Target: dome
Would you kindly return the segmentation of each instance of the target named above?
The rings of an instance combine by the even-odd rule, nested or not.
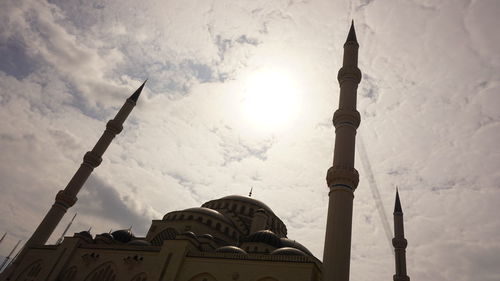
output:
[[[272,255],[278,255],[295,256],[306,256],[306,254],[300,250],[290,247],[284,247],[277,249],[270,253]]]
[[[240,248],[235,246],[222,246],[224,247],[217,248],[215,251],[215,252],[220,253],[228,253],[245,254],[246,256],[247,252]]]
[[[197,239],[196,235],[192,232],[190,231],[188,231],[181,234],[182,235],[195,239],[196,241]]]
[[[107,239],[114,239],[112,235],[109,233],[104,233],[97,235],[96,238],[99,237]]]
[[[204,234],[197,236],[200,238],[204,238],[212,240],[214,240],[214,237],[210,234]]]
[[[115,240],[123,243],[127,243],[135,238],[135,237],[130,230],[126,229],[127,230],[118,230],[113,232],[112,235]]]
[[[107,244],[112,243],[114,239],[113,238],[111,234],[107,233],[103,233],[95,236],[95,241],[98,243],[103,243]]]
[[[92,240],[93,238],[89,231],[82,231],[74,234],[75,237],[78,237],[86,239]]]
[[[195,208],[191,208],[180,211],[176,211],[177,213],[181,212],[185,212],[196,213],[206,215],[216,219],[220,221],[222,221],[228,224],[232,225],[232,223],[229,219],[219,212],[215,210],[203,207],[193,207]],[[165,218],[168,214],[164,216],[164,220]]]
[[[273,232],[269,230],[260,230],[248,236],[245,240],[245,242],[256,242],[265,243],[276,248],[278,248],[281,246],[281,242],[279,237]]]
[[[228,200],[239,201],[250,204],[263,209],[269,213],[274,215],[274,213],[269,206],[268,206],[264,203],[258,200],[254,199],[250,197],[237,195],[229,195],[231,196],[226,196],[219,199],[213,200],[213,201],[220,200]],[[207,202],[207,203],[203,204],[203,206],[208,203],[211,202],[211,201]]]
[[[151,243],[145,240],[143,240],[135,239],[137,240],[133,240],[127,243],[127,245],[140,246],[151,246]]]
[[[282,247],[289,247],[297,249],[311,256],[314,256],[306,247],[299,243],[294,240],[293,240],[286,238],[280,238]]]

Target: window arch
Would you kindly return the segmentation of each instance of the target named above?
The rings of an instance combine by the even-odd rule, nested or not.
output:
[[[42,268],[42,260],[37,260],[29,265],[24,269],[16,280],[19,281],[35,281]]]
[[[143,273],[140,273],[134,276],[131,280],[132,281],[147,281],[147,274],[145,272],[141,272]]]
[[[116,279],[116,267],[112,262],[108,262],[103,264],[102,264],[95,269],[86,277],[85,281],[115,281]]]
[[[208,273],[203,273],[196,275],[190,279],[188,280],[191,281],[217,281],[214,276]]]
[[[74,280],[75,277],[77,273],[77,268],[76,266],[72,266],[65,270],[61,276],[60,275],[59,280],[64,281],[70,281]]]
[[[261,278],[256,281],[278,281],[277,279],[270,277],[263,277],[265,278]]]

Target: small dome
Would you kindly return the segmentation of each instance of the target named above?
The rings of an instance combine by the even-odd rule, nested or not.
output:
[[[109,233],[103,233],[98,235],[97,234],[96,238],[99,237],[100,237],[108,239],[114,239],[113,236]]]
[[[210,234],[204,234],[197,236],[200,238],[204,238],[212,240],[214,240],[214,237]]]
[[[278,248],[281,246],[281,242],[279,237],[273,232],[269,230],[260,230],[248,236],[245,240],[245,242],[258,242],[265,243],[276,248]]]
[[[235,246],[222,246],[224,247],[217,248],[215,251],[215,252],[220,253],[230,253],[245,254],[246,256],[247,252],[240,248]]]
[[[92,240],[93,238],[89,231],[82,231],[74,234],[75,237],[79,237],[87,239]]]
[[[135,237],[129,229],[124,229],[126,230],[118,230],[113,232],[112,235],[116,241],[122,242],[123,243],[127,243],[135,238]]]
[[[306,256],[306,254],[300,250],[290,247],[284,247],[277,249],[270,253],[272,255],[278,255],[295,256]]]
[[[197,239],[196,235],[192,232],[190,231],[185,232],[180,234],[194,239],[197,240]]]
[[[297,241],[286,238],[280,238],[282,247],[289,247],[297,249],[307,254],[308,255],[313,256],[313,254],[304,246],[298,242]]]
[[[135,240],[133,240],[127,243],[127,245],[138,246],[151,246],[151,243],[145,240],[141,240],[137,239]]]
[[[94,241],[95,239],[96,243],[100,244],[105,243],[103,244],[108,244],[112,243],[114,239],[113,238],[111,234],[107,233],[104,233],[96,235]]]

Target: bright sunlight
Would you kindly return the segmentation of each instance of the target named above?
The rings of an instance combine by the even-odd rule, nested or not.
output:
[[[274,69],[268,69],[255,72],[250,75],[246,82],[245,105],[245,109],[247,117],[252,123],[261,128],[266,129],[272,129],[280,126],[284,126],[295,118],[298,112],[299,106],[299,92],[291,73],[282,70]]]

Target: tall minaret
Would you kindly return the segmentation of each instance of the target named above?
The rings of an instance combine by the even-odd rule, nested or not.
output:
[[[74,205],[77,200],[77,195],[80,190],[94,169],[99,166],[102,160],[102,156],[116,135],[122,131],[124,122],[132,110],[135,106],[141,92],[146,82],[144,82],[126,101],[115,117],[107,123],[105,131],[92,150],[86,153],[83,158],[83,162],[64,190],[60,190],[56,195],[55,202],[33,234],[26,244],[26,248],[35,245],[44,245],[49,238],[67,210],[69,208]]]
[[[395,269],[396,273],[393,277],[393,281],[409,281],[410,279],[407,274],[406,267],[406,253],[407,241],[404,236],[404,227],[403,214],[399,197],[398,191],[397,190],[396,195],[394,213],[394,238],[392,239],[392,243],[394,247],[395,255]]]
[[[356,131],[360,123],[360,115],[356,108],[357,92],[358,85],[361,80],[361,73],[357,66],[358,62],[358,51],[359,45],[357,41],[353,21],[344,47],[343,65],[337,74],[340,87],[339,107],[334,114],[333,123],[336,133],[333,166],[328,170],[326,180],[330,190],[327,221],[322,273],[324,281],[349,281],[349,276],[352,221],[352,214],[354,193],[359,181],[359,175],[354,165]]]

